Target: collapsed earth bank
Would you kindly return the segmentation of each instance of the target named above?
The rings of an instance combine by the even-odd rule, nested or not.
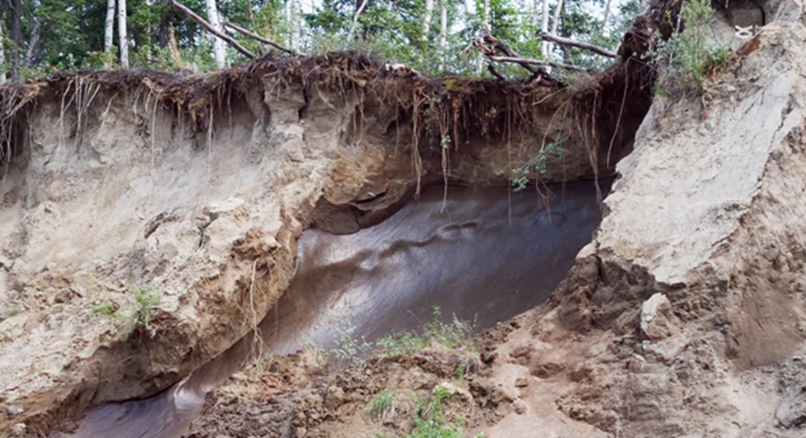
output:
[[[210,76],[177,77],[157,74],[85,73],[4,89],[3,197],[0,212],[0,297],[4,306],[0,330],[1,431],[23,423],[34,436],[101,403],[151,395],[171,385],[237,341],[265,314],[292,279],[297,236],[312,226],[343,234],[384,220],[422,187],[437,183],[509,184],[514,169],[541,155],[546,145],[562,143],[561,156],[547,155],[542,181],[570,181],[613,172],[608,168],[633,147],[633,135],[649,102],[644,94],[623,113],[616,107],[588,124],[560,115],[570,100],[575,108],[618,102],[625,89],[599,88],[597,99],[580,101],[554,82],[539,79],[520,83],[422,78],[357,57],[333,56],[260,62]],[[804,30],[798,5],[780,1],[771,24],[739,47],[729,64],[698,94],[655,101],[639,130],[632,154],[618,164],[619,179],[605,202],[606,215],[597,234],[550,303],[520,317],[492,336],[490,368],[480,373],[518,407],[489,416],[481,426],[490,436],[530,436],[536,430],[576,436],[796,436],[804,423],[802,301],[803,162]],[[609,114],[627,114],[619,125],[604,123]]]
[[[295,267],[296,239],[310,226],[338,234],[353,232],[384,220],[431,184],[510,185],[513,169],[525,167],[545,183],[583,179],[607,172],[606,164],[592,167],[591,152],[564,113],[569,93],[557,82],[538,78],[519,82],[423,78],[404,70],[387,68],[361,56],[335,55],[264,60],[213,75],[183,76],[130,72],[91,72],[55,77],[46,82],[14,85],[4,89],[2,204],[0,223],[0,296],[3,306],[0,324],[0,379],[3,431],[26,423],[29,433],[43,433],[55,425],[67,425],[91,405],[152,395],[170,386],[237,341],[259,322],[289,283]],[[619,134],[615,153],[628,146],[630,139]],[[546,153],[549,145],[562,153]]]

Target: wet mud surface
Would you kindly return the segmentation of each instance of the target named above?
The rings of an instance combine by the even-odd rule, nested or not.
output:
[[[568,272],[578,251],[589,242],[602,217],[594,183],[586,182],[552,186],[548,204],[531,189],[513,194],[508,188],[448,187],[447,198],[441,186],[427,191],[384,222],[350,235],[334,235],[312,228],[300,237],[297,272],[288,290],[259,326],[260,341],[252,333],[180,382],[151,398],[101,406],[88,414],[74,433],[55,437],[145,437],[164,438],[180,436],[203,409],[205,394],[220,385],[258,352],[258,344],[277,354],[290,354],[310,343],[325,348],[335,345],[341,330],[354,329],[352,336],[373,340],[394,330],[416,330],[432,318],[433,307],[439,306],[445,319],[454,317],[473,322],[478,330],[491,327],[546,300]],[[611,181],[599,181],[605,194]]]

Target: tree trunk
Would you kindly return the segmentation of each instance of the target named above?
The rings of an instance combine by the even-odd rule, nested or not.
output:
[[[448,22],[447,9],[446,0],[440,0],[440,36],[441,34],[440,43],[440,53],[441,63],[440,70],[444,71],[446,66],[447,46]]]
[[[129,48],[127,32],[127,11],[126,0],[118,0],[118,30],[120,54],[120,64],[122,69],[129,69],[128,48]]]
[[[40,36],[41,32],[41,24],[39,18],[34,18],[33,22],[33,26],[31,32],[31,36],[28,42],[25,55],[23,62],[23,69],[29,69],[31,65],[34,51],[39,41]]]
[[[557,31],[560,20],[560,16],[564,5],[564,0],[558,0],[558,4],[556,6],[554,13],[551,30],[551,35],[557,35]],[[549,43],[547,49],[549,55],[553,49],[553,44]]]
[[[105,64],[105,68],[108,69],[111,67],[109,58],[114,40],[114,21],[116,2],[115,0],[107,0],[107,10],[105,22],[104,44]]]
[[[605,34],[605,32],[607,28],[609,15],[611,4],[611,0],[606,0],[606,3],[604,13],[602,30],[602,34]]]
[[[297,0],[286,0],[286,19],[289,29],[288,44],[292,50],[298,50],[298,37],[297,8]],[[359,1],[356,4],[356,11],[358,8]]]
[[[432,19],[434,8],[434,0],[425,0],[425,12],[423,20],[423,31],[424,37],[427,41],[430,30],[430,26]]]
[[[532,6],[532,10],[531,23],[532,27],[536,29],[539,20],[540,12],[539,14],[540,8],[540,0],[533,0]]]
[[[3,24],[4,24],[2,20],[0,20],[0,66],[5,65],[5,47],[4,40],[5,36],[4,35]],[[7,75],[5,69],[1,69],[0,72],[0,85],[5,84],[7,80]]]
[[[213,49],[213,53],[217,68],[222,69],[226,67],[226,49],[224,45],[224,41],[216,36],[212,34]],[[220,33],[224,31],[221,25],[220,17],[215,0],[206,0],[206,7],[209,23],[214,29]]]
[[[10,70],[12,80],[19,80],[20,76],[19,73],[20,49],[22,45],[21,24],[21,0],[11,0],[11,25],[10,34],[12,45],[9,52],[10,58]]]
[[[548,33],[549,17],[549,0],[543,0],[541,31],[543,33]],[[544,57],[548,56],[549,43],[544,40],[541,44],[541,51]]]
[[[159,47],[164,49],[165,48],[172,44],[172,38],[175,39],[174,31],[171,25],[171,13],[169,9],[165,9],[162,14],[159,27],[158,44]]]

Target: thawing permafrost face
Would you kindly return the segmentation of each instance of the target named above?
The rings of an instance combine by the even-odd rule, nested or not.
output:
[[[374,339],[395,330],[416,330],[431,319],[433,306],[440,306],[443,315],[476,322],[478,328],[490,327],[546,300],[569,270],[578,251],[590,240],[601,219],[594,183],[575,183],[553,188],[549,209],[531,190],[513,194],[508,188],[449,188],[446,199],[442,187],[424,193],[419,201],[413,201],[384,222],[350,235],[334,235],[318,230],[307,230],[300,239],[298,263],[292,285],[260,325],[261,336],[275,353],[291,353],[311,342],[326,348],[336,342],[339,328],[354,327],[353,337]],[[74,435],[55,434],[52,438],[63,437],[175,438],[181,436],[202,410],[205,395],[226,379],[251,354],[252,334],[172,387],[151,398],[101,406],[87,415]],[[609,190],[610,181],[600,182],[604,194]]]
[[[449,187],[446,199],[442,186],[426,191],[419,201],[413,201],[384,222],[350,235],[334,235],[318,230],[306,230],[299,242],[296,274],[289,288],[261,325],[268,347],[279,353],[291,353],[310,343],[326,348],[333,347],[340,333],[352,328],[351,337],[372,340],[395,329],[416,330],[432,318],[432,309],[439,306],[444,317],[475,322],[479,328],[487,328],[545,301],[570,269],[577,253],[590,239],[601,218],[594,183],[576,183],[554,188],[549,209],[532,189],[514,194],[506,188],[471,188]],[[603,189],[609,189],[609,182],[602,182]]]

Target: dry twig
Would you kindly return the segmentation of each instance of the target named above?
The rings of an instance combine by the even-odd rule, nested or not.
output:
[[[566,70],[579,71],[584,71],[584,69],[574,65],[527,58],[512,57],[492,56],[488,56],[489,59],[496,62],[504,62],[535,65],[542,66],[548,66],[566,69]]]
[[[216,29],[205,20],[188,8],[174,0],[168,0],[168,4],[183,13],[203,27],[209,32],[225,41],[237,51],[252,59],[256,59],[256,56],[252,52],[245,48],[232,38],[225,34],[216,30]]]
[[[273,41],[263,37],[257,34],[235,24],[225,19],[224,25],[246,36],[268,45],[277,49],[284,52],[294,55],[298,55],[299,53],[285,47]]]
[[[580,48],[585,49],[606,57],[616,58],[617,54],[602,47],[587,43],[577,41],[547,33],[538,33],[538,38],[544,41],[550,41],[560,45]]]

